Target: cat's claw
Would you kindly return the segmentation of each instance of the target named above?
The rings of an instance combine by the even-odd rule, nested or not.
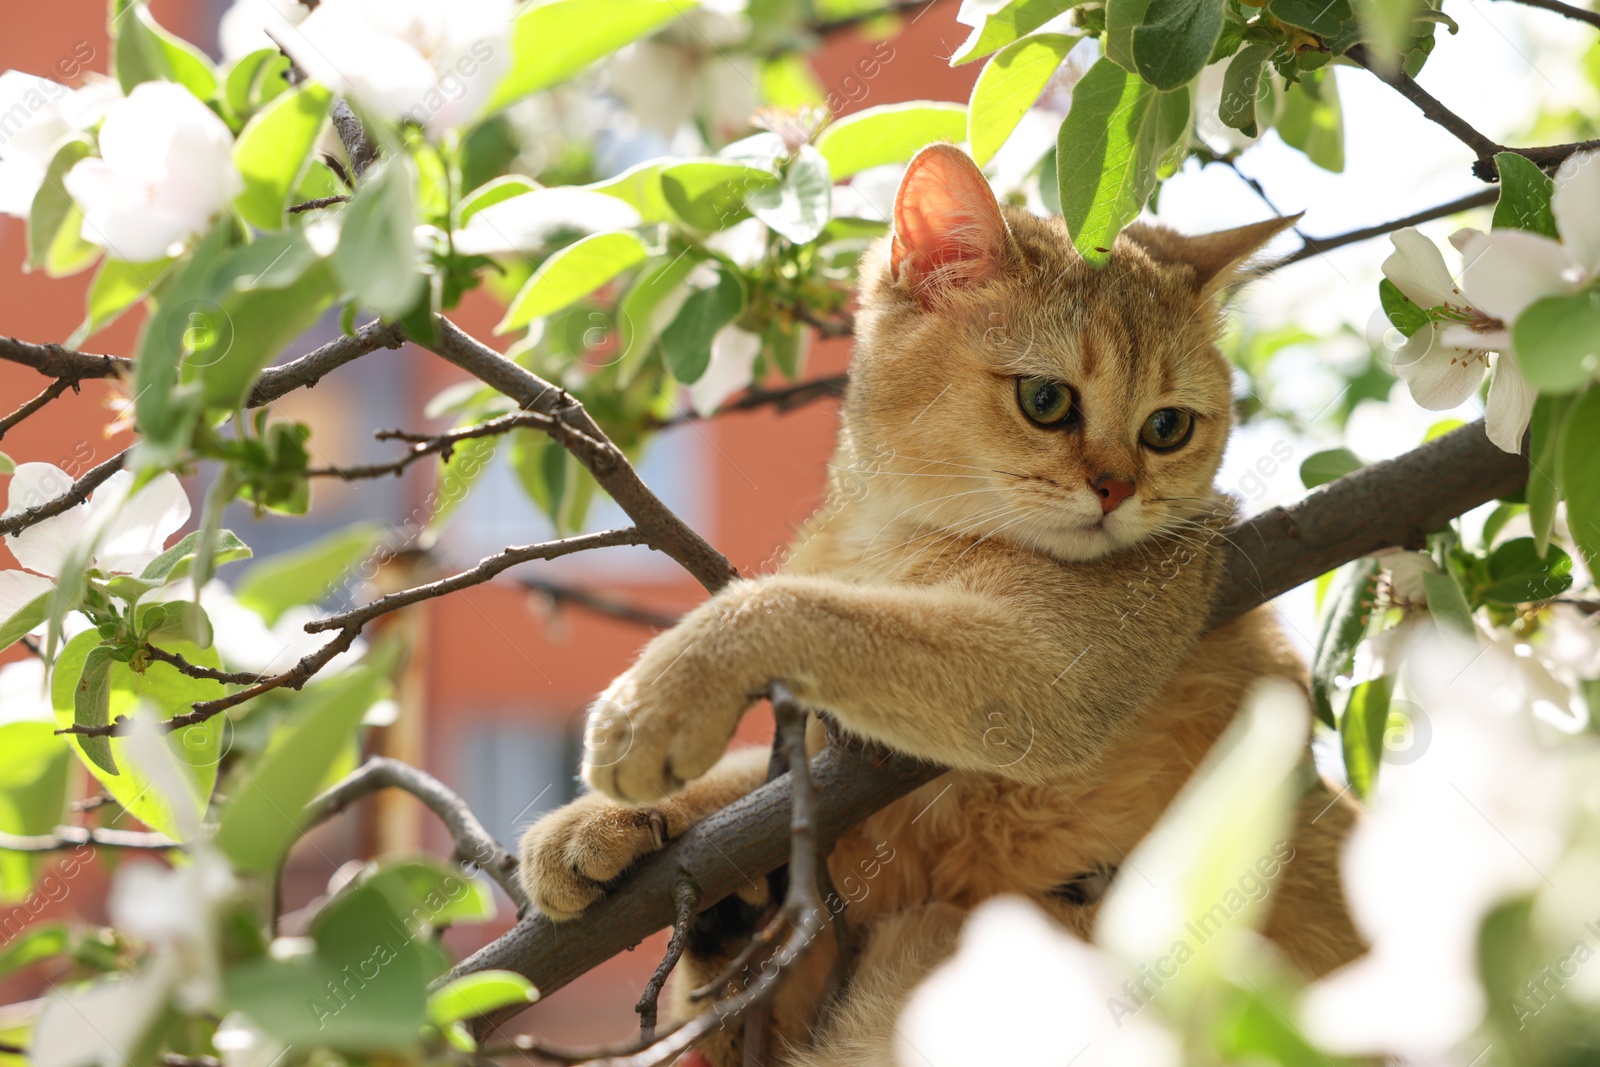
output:
[[[670,830],[667,815],[653,808],[624,807],[599,794],[589,794],[542,818],[522,837],[519,875],[529,899],[544,915],[557,922],[575,919],[604,895],[607,885],[640,858],[665,848]]]

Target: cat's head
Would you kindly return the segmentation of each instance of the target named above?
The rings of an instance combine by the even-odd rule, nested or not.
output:
[[[1231,367],[1217,349],[1219,290],[1239,279],[1241,264],[1294,220],[1284,218],[1191,239],[1160,228],[1136,224],[1119,235],[1105,269],[1093,269],[1075,252],[1063,221],[1000,205],[973,160],[951,145],[928,146],[910,164],[897,194],[892,232],[864,260],[852,383],[845,410],[846,454],[897,513],[929,525],[1001,537],[1064,559],[1088,560],[1178,527],[1214,506],[1213,484],[1231,427]]]

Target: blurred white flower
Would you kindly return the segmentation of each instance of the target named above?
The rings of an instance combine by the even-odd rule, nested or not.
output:
[[[0,213],[26,219],[50,163],[63,140],[98,123],[112,102],[121,95],[115,82],[95,77],[76,90],[57,82],[11,69],[0,74],[0,114],[6,118],[0,126]]]
[[[0,727],[23,722],[42,722],[54,725],[55,721],[45,666],[42,660],[36,657],[30,657],[0,667]],[[9,617],[4,606],[0,604],[0,618]]]
[[[213,625],[215,646],[223,661],[232,669],[270,675],[287,671],[301,658],[321,648],[327,641],[326,635],[304,632],[306,623],[325,617],[326,613],[309,606],[296,606],[283,611],[270,628],[257,613],[240,604],[221,581],[212,581],[201,590],[199,602]],[[366,651],[366,643],[359,639],[347,651],[334,658],[318,675],[326,677],[352,666]],[[184,582],[167,588],[179,590],[173,595],[184,600],[192,596]]]
[[[112,258],[141,263],[177,253],[186,241],[205,231],[243,188],[243,180],[232,160],[233,139],[226,123],[184,88],[171,82],[146,82],[135,87],[128,97],[111,105],[99,133],[100,157],[81,160],[65,177],[65,186],[84,214],[82,238],[105,249]]]
[[[670,136],[698,116],[703,116],[712,143],[725,143],[747,132],[761,100],[755,87],[760,80],[754,59],[748,55],[727,55],[704,48],[704,41],[731,43],[744,38],[743,18],[731,19],[702,10],[689,18],[705,35],[689,46],[659,39],[638,42],[620,51],[608,65],[611,90],[645,126]]]
[[[234,878],[226,859],[208,847],[195,848],[190,864],[172,868],[153,863],[130,863],[119,868],[108,902],[113,925],[120,931],[147,942],[158,953],[171,954],[179,963],[176,991],[185,1011],[209,1010],[217,1004],[221,993],[221,956],[218,929],[221,910],[236,890]]]
[[[1518,452],[1537,394],[1523,376],[1511,353],[1505,323],[1492,307],[1476,305],[1453,280],[1438,247],[1412,227],[1390,235],[1395,251],[1383,264],[1383,273],[1403,294],[1425,312],[1443,308],[1440,318],[1431,317],[1394,353],[1394,367],[1419,405],[1434,411],[1455,408],[1475,393],[1490,362],[1490,352],[1497,352],[1485,416],[1488,437],[1504,451]],[[1516,236],[1515,231],[1496,231],[1501,234]]]
[[[1384,764],[1370,813],[1348,840],[1343,861],[1346,897],[1357,925],[1372,951],[1311,987],[1303,1004],[1303,1021],[1310,1036],[1331,1051],[1384,1053],[1425,1059],[1443,1054],[1479,1023],[1486,1001],[1476,977],[1478,933],[1483,916],[1499,901],[1541,885],[1563,851],[1567,805],[1566,766],[1536,740],[1527,677],[1510,655],[1494,645],[1485,649],[1455,636],[1430,633],[1416,641],[1407,654],[1404,678],[1429,731],[1428,748],[1410,764]]]
[[[1441,573],[1438,565],[1427,552],[1397,550],[1392,552],[1381,554],[1378,558],[1388,572],[1391,587],[1396,596],[1408,603],[1424,604],[1427,598],[1423,579],[1425,575]]]
[[[689,387],[691,402],[695,412],[703,416],[712,414],[727,398],[751,385],[755,360],[761,351],[762,341],[761,336],[734,326],[726,326],[713,337],[709,364],[701,378]]]
[[[288,32],[304,21],[311,12],[310,8],[298,0],[236,0],[224,14],[219,22],[218,37],[224,60],[232,62],[259,50],[278,47],[274,42],[288,40]]]
[[[753,268],[766,257],[769,232],[764,223],[754,217],[743,220],[725,229],[709,235],[703,242],[707,248],[726,257],[740,267],[747,269]]]
[[[1058,928],[1035,904],[1017,897],[1000,897],[982,904],[967,920],[956,955],[938,968],[914,991],[897,1027],[898,1061],[904,1067],[970,1067],[975,1064],[1003,1063],[1020,1067],[1113,1067],[1163,1067],[1179,1063],[1177,1042],[1150,1013],[1123,1014],[1114,1010],[1129,976],[1111,957]]]
[[[123,1067],[130,1061],[123,1050],[142,1047],[155,1024],[167,1014],[179,965],[175,956],[160,952],[148,965],[134,974],[78,986],[61,986],[47,999],[34,1028],[28,1059],[34,1067]]]
[[[314,79],[348,97],[361,109],[381,118],[413,121],[433,135],[475,119],[510,62],[509,34],[517,0],[323,0],[297,30],[286,34],[281,42],[288,54]]]
[[[284,1046],[261,1030],[244,1013],[234,1012],[223,1017],[211,1040],[224,1067],[272,1067],[283,1056]]]
[[[638,211],[621,199],[601,193],[569,187],[554,187],[533,190],[492,205],[476,213],[454,237],[454,248],[462,255],[491,255],[533,251],[542,247],[555,232],[565,229],[588,233],[633,228],[641,222]]]
[[[18,533],[6,535],[6,544],[22,567],[38,576],[55,577],[84,536],[96,536],[92,566],[106,574],[136,574],[162,552],[167,539],[189,520],[191,505],[176,475],[163,472],[131,497],[134,474],[120,470],[100,486],[86,503],[39,522]],[[59,497],[74,483],[70,475],[52,464],[33,462],[18,465],[12,477],[4,516],[11,516]],[[37,587],[37,582],[10,580],[21,588]],[[0,598],[6,597],[4,586],[0,586]],[[7,570],[0,575],[20,573]]]

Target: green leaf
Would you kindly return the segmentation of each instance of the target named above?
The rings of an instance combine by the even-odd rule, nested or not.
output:
[[[1336,38],[1348,32],[1355,18],[1348,0],[1267,0],[1266,11],[1273,17],[1292,26],[1299,27],[1324,38]]]
[[[1059,131],[1056,154],[1059,192],[1063,215],[1079,254],[1093,267],[1104,267],[1117,234],[1140,213],[1157,183],[1157,167],[1165,153],[1182,135],[1188,124],[1189,90],[1161,93],[1103,56],[1076,86],[1072,106]]]
[[[708,231],[720,230],[746,217],[746,198],[759,190],[769,189],[779,184],[780,176],[766,168],[721,159],[688,160],[663,168],[660,174],[662,195],[680,220],[697,229]]]
[[[1528,159],[1514,152],[1496,153],[1495,162],[1500,178],[1500,190],[1491,225],[1496,229],[1517,229],[1540,234],[1554,239],[1558,236],[1551,204],[1554,187],[1553,180]]]
[[[745,201],[752,213],[772,230],[795,244],[808,244],[819,236],[831,217],[832,182],[828,163],[818,150],[809,145],[803,145],[789,165],[780,184],[751,191]]]
[[[743,310],[745,301],[744,286],[736,272],[724,267],[719,271],[717,285],[696,291],[689,296],[672,322],[661,333],[660,344],[669,369],[679,382],[688,385],[698,381],[709,365],[711,343],[717,332],[733,322]]]
[[[615,197],[627,203],[639,212],[642,222],[648,224],[672,221],[676,216],[662,189],[661,174],[667,167],[676,164],[676,159],[664,158],[644,161],[611,178],[576,188]]]
[[[459,229],[467,224],[474,215],[486,208],[540,188],[533,180],[518,175],[506,175],[494,179],[472,191],[460,200],[455,209],[455,228]]]
[[[975,162],[981,166],[989,162],[1008,138],[1029,108],[1035,103],[1066,56],[1083,37],[1077,35],[1041,34],[1019,40],[999,51],[983,69],[972,92],[968,113],[967,136]]]
[[[568,307],[610,282],[624,272],[643,263],[649,254],[647,246],[629,230],[591,234],[561,249],[544,261],[513,300],[495,332],[502,333],[525,327],[534,320]]]
[[[74,686],[74,725],[82,727],[101,727],[110,724],[110,671],[113,661],[111,645],[100,644],[88,650],[78,679]],[[121,773],[111,752],[109,737],[81,736],[76,738],[85,757],[98,768],[112,775]]]
[[[922,147],[937,141],[959,141],[967,135],[967,110],[963,105],[931,101],[915,101],[868,108],[832,123],[816,139],[816,151],[820,153],[833,180],[842,180],[862,170],[885,164],[907,162]]]
[[[86,137],[75,137],[62,143],[53,156],[31,206],[28,228],[28,269],[33,270],[43,268],[50,277],[62,277],[87,267],[99,253],[99,249],[83,240],[80,233],[83,218],[65,189],[64,176],[79,162],[92,154],[93,147]]]
[[[125,95],[142,82],[166,80],[181,84],[202,101],[211,101],[217,94],[217,80],[211,63],[199,49],[158,25],[150,14],[146,4],[133,5],[119,21],[114,49],[115,74]]]
[[[1431,321],[1427,311],[1421,308],[1412,301],[1392,282],[1385,278],[1379,281],[1380,302],[1390,323],[1408,338]]]
[[[291,66],[289,59],[277,50],[268,48],[254,52],[238,60],[228,72],[223,87],[223,99],[233,114],[242,118],[252,115],[255,111],[288,90],[289,84],[286,76]]]
[[[36,597],[24,605],[9,618],[0,622],[0,651],[8,648],[46,620],[52,593],[47,592]]]
[[[438,485],[433,494],[433,511],[429,525],[430,530],[439,530],[493,463],[497,449],[497,442],[491,437],[469,439],[454,448],[449,458],[441,460],[439,467]],[[459,424],[467,425],[475,419]]]
[[[1571,393],[1588,383],[1600,368],[1600,292],[1592,290],[1561,296],[1545,297],[1529,305],[1511,326],[1511,335],[1517,363],[1530,383],[1544,393]]]
[[[1371,557],[1364,557],[1339,569],[1323,601],[1319,632],[1310,672],[1310,693],[1319,719],[1331,727],[1335,722],[1332,694],[1337,691],[1336,678],[1350,669],[1355,649],[1365,633],[1379,567],[1377,561]]]
[[[987,14],[951,57],[950,64],[956,66],[971,62],[1013,43],[1080,2],[1082,0],[1014,0],[998,11]]]
[[[232,410],[242,406],[260,374],[297,337],[313,326],[335,297],[327,264],[315,258],[299,229],[266,236],[230,256],[219,268],[218,285],[227,285],[226,272],[243,271],[230,288],[217,291],[211,301],[190,312],[189,327],[182,332],[187,352],[179,377],[183,383],[200,382],[204,405],[214,409]]]
[[[1225,0],[1152,0],[1145,12],[1143,23],[1131,32],[1131,51],[1137,72],[1158,89],[1170,91],[1185,85],[1199,74],[1206,65],[1221,34],[1224,18]]]
[[[1503,542],[1489,555],[1487,566],[1489,584],[1479,592],[1482,600],[1510,606],[1547,600],[1564,592],[1572,586],[1571,559],[1560,549],[1549,545],[1542,560],[1532,537],[1522,537]]]
[[[219,682],[189,677],[163,661],[150,662],[141,674],[119,660],[109,665],[107,721],[140,714],[141,705],[153,707],[164,719],[188,712],[193,703],[220,698],[227,691]],[[122,772],[112,774],[91,758],[83,743],[104,740],[72,736],[72,743],[106,791],[134,817],[168,836],[181,837],[182,823],[164,786],[158,787],[127,753],[127,737],[110,737],[110,762]],[[167,744],[191,795],[177,800],[203,811],[215,784],[227,722],[225,714],[166,734]],[[93,649],[100,647],[100,636],[92,631],[80,634],[66,644],[51,670],[51,696],[59,726],[73,723],[79,683]],[[183,641],[164,646],[197,666],[221,668],[215,649],[203,649]]]
[[[428,1005],[429,1022],[442,1029],[452,1023],[474,1019],[511,1005],[532,1003],[539,998],[538,990],[522,975],[510,971],[492,970],[466,975],[446,984],[431,995]]]
[[[235,584],[234,595],[239,603],[260,615],[269,626],[274,624],[289,607],[321,603],[341,587],[353,567],[367,556],[383,531],[382,523],[364,522],[341,529],[302,546],[276,554],[251,566]]]
[[[260,230],[277,230],[284,226],[289,199],[299,181],[322,130],[331,101],[330,91],[314,83],[307,83],[281,95],[256,114],[243,129],[234,145],[233,160],[244,179],[244,189],[235,200],[235,205],[248,223]]]
[[[1552,530],[1562,482],[1562,460],[1561,443],[1572,400],[1569,396],[1545,396],[1536,399],[1530,422],[1530,441],[1529,474],[1526,490],[1528,514],[1536,549],[1543,557]]]
[[[1425,573],[1421,576],[1429,609],[1435,618],[1455,628],[1458,632],[1469,635],[1476,634],[1471,609],[1460,586],[1454,577],[1447,573]]]
[[[384,858],[366,868],[357,878],[357,885],[380,890],[405,914],[436,929],[459,922],[481,921],[493,918],[495,912],[494,897],[487,880],[470,877],[455,863],[427,856],[411,859]]]
[[[1224,73],[1222,92],[1218,108],[1218,117],[1227,127],[1238,130],[1247,136],[1256,137],[1260,131],[1257,118],[1257,104],[1263,90],[1263,72],[1266,62],[1276,49],[1274,43],[1256,42],[1245,46],[1231,59]]]
[[[625,387],[633,381],[660,333],[676,315],[689,273],[704,257],[691,251],[649,267],[641,273],[621,299],[618,309],[618,325],[620,332],[620,351],[617,357],[618,381]]]
[[[1393,677],[1387,675],[1355,685],[1339,724],[1342,752],[1349,782],[1358,796],[1365,799],[1370,797],[1375,784],[1384,749],[1393,685]]]
[[[103,260],[89,291],[87,302],[88,316],[68,341],[67,347],[73,348],[114,321],[157,286],[174,261],[169,259],[145,263],[134,263],[108,258]]]
[[[1275,126],[1284,142],[1304,153],[1311,162],[1324,169],[1336,173],[1342,172],[1344,165],[1344,138],[1341,107],[1334,77],[1331,68],[1305,74],[1285,91],[1283,109]]]
[[[654,31],[698,6],[698,0],[554,0],[525,7],[512,24],[511,39],[512,59],[509,70],[492,95],[487,108],[495,111],[518,99],[568,79],[593,62]]]
[[[1314,488],[1360,469],[1366,464],[1349,449],[1336,448],[1315,453],[1307,458],[1300,467],[1300,478],[1306,490]]]
[[[1413,18],[1418,8],[1423,6],[1422,0],[1354,0],[1354,7],[1374,58],[1386,69],[1392,71],[1398,69],[1402,55],[1408,50],[1413,34]]]
[[[247,1013],[255,1024],[283,1044],[308,1048],[323,1047],[345,1052],[398,1051],[417,1047],[427,1016],[427,984],[447,963],[428,930],[422,929],[378,887],[360,886],[339,895],[319,912],[311,925],[315,953],[283,960],[260,959],[228,969],[224,977],[228,1004]]]
[[[563,447],[541,431],[518,429],[511,434],[509,460],[521,486],[529,498],[551,521],[559,532],[569,528],[564,516],[569,480],[568,454]]]
[[[72,766],[75,761],[65,738],[54,734],[54,721],[14,720],[0,728],[0,818],[0,832],[29,836],[51,834],[65,819]],[[59,855],[0,851],[0,903],[23,900],[35,891],[35,878],[45,869],[58,863]],[[29,950],[20,948],[20,955],[13,955],[0,938],[0,977],[8,970],[28,963]],[[5,927],[6,935],[15,935],[15,928]]]
[[[66,951],[68,943],[68,929],[64,924],[57,922],[39,922],[31,925],[5,943],[0,944],[0,978],[29,965],[61,954]]]
[[[1134,31],[1144,23],[1151,0],[1107,0],[1105,11],[1105,32],[1102,37],[1102,45],[1105,56],[1122,69],[1132,74],[1138,71],[1132,52],[1132,40]]]
[[[397,319],[413,307],[425,292],[425,279],[419,268],[418,251],[414,242],[415,213],[414,174],[406,158],[381,163],[368,170],[363,182],[343,213],[340,241],[331,259],[335,276],[358,303],[390,321]]]
[[[139,580],[150,583],[168,584],[188,576],[201,536],[199,532],[191,532],[152,560],[140,574]],[[212,541],[212,556],[214,565],[250,557],[251,549],[229,530],[220,530]]]
[[[334,760],[359,725],[368,708],[378,699],[385,680],[370,664],[363,664],[307,689],[297,703],[293,719],[281,729],[282,736],[240,785],[223,813],[216,837],[216,844],[240,871],[267,875],[275,871],[304,825],[304,809],[324,780]]]
[[[0,451],[0,475],[8,475],[14,473],[15,469],[15,464],[10,456]]]

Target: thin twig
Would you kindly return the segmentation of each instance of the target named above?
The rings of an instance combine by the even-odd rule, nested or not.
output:
[[[346,631],[357,629],[379,616],[409,605],[455,592],[487,581],[506,569],[530,561],[552,559],[578,552],[600,548],[644,544],[644,535],[635,526],[596,533],[580,535],[534,545],[512,547],[480,561],[476,566],[443,579],[381,597],[361,607],[308,623],[304,629],[312,633],[338,629]]]
[[[640,1017],[640,1040],[646,1042],[655,1041],[659,998],[666,981],[683,954],[696,907],[700,899],[700,892],[692,881],[685,877],[674,889],[676,913],[667,949],[661,962],[646,985],[635,1008]]]
[[[156,645],[147,643],[145,649],[150,658],[171,665],[181,673],[193,678],[209,680],[230,684],[254,685],[264,680],[266,676],[257,673],[245,672],[229,672],[191,663],[182,655],[162,648]]]
[[[295,204],[288,207],[288,213],[295,214],[316,210],[347,202],[351,199],[349,195],[334,195],[326,197],[316,198]]]
[[[0,419],[0,439],[16,426],[70,389],[76,389],[76,382],[62,377],[53,382],[37,395],[17,408],[14,412]]]
[[[436,453],[448,461],[455,446],[463,441],[506,433],[519,428],[548,429],[551,419],[536,412],[518,411],[478,424],[433,435],[416,434],[400,430],[380,431],[374,435],[377,440],[400,440],[412,442],[412,447],[398,459],[388,463],[359,466],[311,468],[306,472],[308,476],[330,476],[351,480],[398,475],[419,459]]]
[[[848,383],[848,374],[834,374],[815,378],[775,388],[770,388],[754,385],[718,407],[712,416],[701,416],[690,410],[656,421],[655,428],[665,428],[705,418],[755,410],[769,407],[782,415],[820,400],[844,396]]]
[[[657,629],[669,629],[679,621],[679,616],[656,611],[584,589],[530,577],[519,580],[522,587],[544,600],[553,608],[568,604],[615,619]]]
[[[1342,247],[1394,232],[1401,229],[1455,214],[1461,211],[1494,203],[1499,195],[1499,188],[1491,187],[1397,220],[1365,227],[1324,238],[1303,237],[1304,243],[1301,248],[1265,268],[1261,273],[1269,273],[1305,259]]]
[[[1600,13],[1556,0],[1514,0],[1523,5],[1542,9],[1560,14],[1568,18],[1583,22],[1600,29]]]
[[[334,101],[331,112],[332,123],[349,156],[353,177],[358,180],[370,165],[378,159],[380,153],[369,137],[360,120],[354,113],[345,99],[339,98]]]
[[[89,828],[59,825],[51,835],[18,835],[0,832],[0,850],[35,853],[57,852],[80,847],[106,847],[132,850],[161,851],[181,848],[182,844],[162,834],[102,828]]]
[[[636,526],[645,544],[673,558],[709,590],[716,590],[737,575],[730,561],[669,509],[642,481],[621,450],[604,433],[576,398],[468,335],[443,316],[436,317],[436,337],[425,346],[514,400],[521,408],[547,416],[551,422],[543,428],[583,465]]]
[[[461,797],[443,783],[424,771],[389,757],[375,757],[306,805],[305,825],[307,829],[334,817],[357,800],[387,788],[399,789],[415,797],[437,815],[450,833],[455,845],[453,857],[459,863],[475,866],[496,881],[520,910],[527,907],[528,901],[516,876],[517,858],[498,844]]]
[[[122,469],[127,452],[121,452],[93,467],[77,480],[60,496],[33,507],[27,508],[0,520],[0,535],[14,535],[44,520],[61,514],[86,502],[93,491]]]

